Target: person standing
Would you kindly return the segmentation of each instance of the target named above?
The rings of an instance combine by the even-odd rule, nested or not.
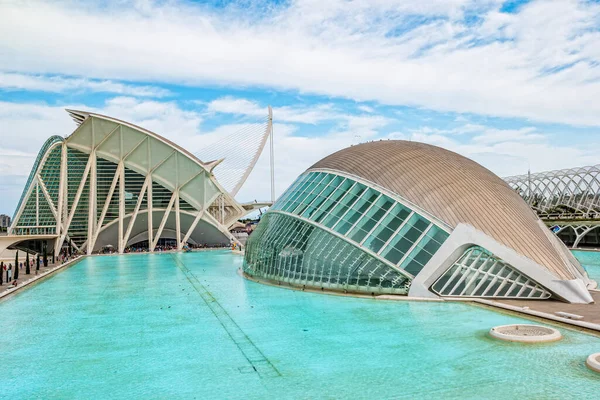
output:
[[[9,265],[7,273],[7,282],[11,282],[10,281],[12,277],[12,264],[9,264]]]

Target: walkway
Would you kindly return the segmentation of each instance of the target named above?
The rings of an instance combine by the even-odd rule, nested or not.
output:
[[[571,304],[559,301],[547,300],[499,300],[495,301],[487,300],[475,300],[475,302],[507,309],[521,313],[558,321],[566,324],[578,326],[593,330],[600,331],[600,291],[592,290],[590,293],[596,302],[589,304]],[[582,316],[582,319],[571,319],[559,316],[555,312],[562,312]]]
[[[31,270],[29,275],[25,274],[25,267],[19,270],[18,286],[15,289],[11,284],[6,282],[6,273],[3,269],[2,281],[3,280],[2,286],[0,286],[0,298],[7,296],[21,288],[51,274],[65,266],[69,265],[81,257],[78,257],[64,263],[60,264],[57,259],[55,264],[49,263],[48,267],[44,267],[42,262],[40,262],[40,268],[36,275],[35,262],[34,261],[34,266]],[[24,257],[20,261],[24,261]]]

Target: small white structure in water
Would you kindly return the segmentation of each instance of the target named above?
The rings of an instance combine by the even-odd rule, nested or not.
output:
[[[553,328],[538,325],[522,324],[514,324],[512,325],[505,325],[492,328],[489,333],[494,338],[505,341],[529,343],[539,343],[557,341],[562,338],[561,332]]]
[[[600,353],[594,353],[589,356],[586,361],[586,364],[588,368],[596,372],[600,373]]]

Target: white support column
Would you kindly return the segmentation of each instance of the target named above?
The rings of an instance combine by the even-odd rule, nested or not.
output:
[[[177,194],[176,190],[171,197],[170,201],[161,221],[155,237],[151,245],[151,251],[155,251],[154,250],[161,235],[168,218],[171,211],[173,207],[173,205],[176,199],[176,192]]]
[[[39,227],[39,186],[37,182],[37,178],[36,180],[34,180],[36,200],[36,226]]]
[[[124,241],[124,229],[125,207],[125,183],[124,164],[124,160],[119,163],[120,170],[119,175],[119,202],[118,237],[118,248],[119,254],[123,254],[125,247],[126,243]]]
[[[175,212],[176,234],[177,251],[182,250],[181,237],[180,212],[180,204],[179,192],[181,185],[179,173],[179,154],[178,151],[175,155],[176,169],[176,186],[174,190],[175,202]]]
[[[154,240],[153,237],[153,204],[152,199],[153,195],[152,190],[153,185],[152,182],[152,173],[154,169],[158,167],[151,168],[152,162],[152,155],[150,143],[150,139],[147,142],[147,149],[148,171],[147,180],[149,179],[147,190],[147,211],[148,241],[149,251],[152,252],[154,251],[152,244]]]
[[[274,167],[274,143],[273,132],[274,134],[273,125],[272,107],[269,105],[268,109],[269,115],[269,122],[268,122],[270,130],[269,137],[270,135],[270,168],[271,190],[271,203],[274,204],[275,200],[275,179],[274,174],[275,176]]]
[[[88,213],[86,249],[86,253],[91,256],[93,248],[91,245],[92,236],[94,235],[96,216],[97,211],[95,206],[96,202],[96,165],[95,142],[95,138],[94,119],[92,118],[90,122],[91,124],[91,137],[89,161],[91,163],[89,180],[88,201]]]
[[[149,251],[152,252],[154,251],[152,244],[154,240],[153,229],[153,219],[152,188],[153,185],[151,175],[149,175],[147,180],[149,180],[147,188],[147,206],[148,214],[147,212],[148,234],[148,241]]]
[[[65,204],[67,196],[67,145],[63,142],[61,150],[61,157],[60,172],[59,187],[56,224],[56,234],[61,236],[66,229],[63,228],[63,220],[66,207]],[[63,244],[63,240],[56,240],[55,245],[55,254],[58,255]]]
[[[41,189],[43,195],[46,200],[55,219],[56,221],[58,217],[57,212],[57,211],[49,194],[45,185],[41,179],[42,178],[38,175],[37,174],[38,185],[39,189]]]
[[[204,210],[200,211],[199,211],[194,220],[188,231],[184,237],[184,238],[180,244],[182,246],[188,241],[190,237],[204,213]]]
[[[175,194],[176,194],[175,205],[176,228],[176,232],[177,250],[181,250],[183,245],[181,241],[181,232],[180,211],[180,204],[179,189],[176,189]]]
[[[218,221],[222,224],[224,224],[225,214],[225,208],[224,197],[225,196],[221,195],[219,197],[219,203],[220,217],[220,221]]]
[[[88,213],[88,222],[87,245],[87,254],[91,256],[93,249],[93,238],[96,226],[97,206],[97,162],[95,149],[91,151],[90,158],[91,164],[89,182]]]
[[[150,180],[150,175],[146,179],[140,192],[136,206],[130,220],[126,233],[123,239],[123,246],[125,246],[128,240],[135,222],[145,194],[146,194],[148,188],[148,184]]]
[[[116,186],[120,176],[122,165],[123,164],[119,163],[115,172],[111,185],[98,221],[92,237],[90,245],[92,248],[94,247],[100,231],[102,227],[103,223],[114,193]],[[118,236],[119,240],[120,245],[121,233],[120,231]],[[121,226],[122,229],[122,223]],[[90,241],[90,239],[87,240]]]
[[[73,218],[79,202],[82,193],[90,171],[91,165],[91,156],[87,161],[86,167],[82,176],[74,201],[66,223],[64,226],[64,230],[61,236],[59,242],[60,240],[61,245],[65,238],[69,227]]]

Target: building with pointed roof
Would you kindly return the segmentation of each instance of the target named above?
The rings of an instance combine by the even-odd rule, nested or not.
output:
[[[69,137],[52,136],[44,144],[37,157],[16,210],[7,238],[3,238],[4,248],[17,245],[21,241],[38,239],[52,242],[56,253],[66,244],[75,250],[89,254],[107,247],[113,248],[121,254],[130,246],[139,245],[153,251],[162,239],[168,239],[179,249],[186,245],[227,245],[236,240],[229,232],[230,226],[257,206],[253,202],[243,206],[234,199],[234,194],[224,189],[214,175],[213,170],[222,160],[202,161],[186,150],[161,136],[133,124],[96,113],[67,110],[78,126]],[[235,182],[235,191],[239,190],[256,162],[255,154],[252,161]],[[260,152],[271,130],[271,118],[259,138]]]

